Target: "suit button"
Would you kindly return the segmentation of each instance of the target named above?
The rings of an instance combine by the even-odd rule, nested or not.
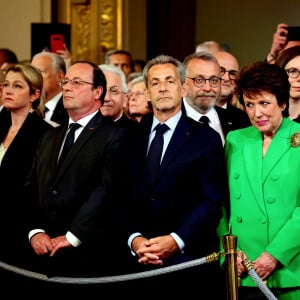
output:
[[[242,193],[238,192],[236,194],[236,198],[238,201],[241,197],[241,194]]]
[[[238,174],[240,173],[235,173],[233,176],[234,179],[238,179],[240,175]]]
[[[267,221],[268,220],[264,217],[260,217],[259,220],[262,224],[265,224]]]
[[[241,216],[237,216],[236,218],[236,222],[239,223],[243,222],[242,221],[242,217]]]
[[[276,201],[274,197],[269,197],[271,198],[267,198],[266,201],[270,204],[274,203]]]
[[[55,190],[54,190],[50,193],[54,196],[58,195],[57,194],[57,191]]]
[[[279,175],[277,174],[273,174],[271,177],[271,178],[273,181],[277,181],[279,179]]]

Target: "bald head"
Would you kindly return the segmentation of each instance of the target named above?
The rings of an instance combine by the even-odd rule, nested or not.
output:
[[[221,66],[225,68],[227,70],[232,69],[238,71],[239,69],[239,64],[235,56],[230,53],[226,51],[219,51],[215,53],[214,54],[220,65]]]
[[[214,55],[218,62],[221,67],[225,72],[222,78],[221,92],[221,96],[217,101],[217,105],[223,107],[228,103],[232,102],[233,96],[234,98],[235,86],[236,86],[235,81],[236,75],[239,70],[239,65],[237,60],[235,56],[228,52],[224,51],[219,51],[214,54]]]

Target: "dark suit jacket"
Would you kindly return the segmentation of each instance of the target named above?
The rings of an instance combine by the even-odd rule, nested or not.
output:
[[[246,112],[234,106],[229,104],[227,108],[227,109],[217,106],[214,107],[219,117],[225,139],[228,133],[228,132],[234,130],[247,127],[251,125],[251,123]],[[184,103],[183,102],[182,108],[182,112],[186,115],[186,111]]]
[[[127,162],[129,171],[119,173],[128,175],[123,177],[122,199],[126,199],[123,216],[127,214],[128,218],[123,221],[127,223],[127,239],[133,232],[140,232],[147,238],[170,234],[172,231],[179,235],[186,245],[185,251],[164,262],[164,266],[173,264],[205,256],[219,249],[219,240],[216,233],[216,228],[221,216],[221,206],[227,195],[227,185],[223,147],[219,134],[211,128],[206,128],[201,124],[183,115],[180,120],[171,139],[162,161],[158,180],[152,189],[145,169],[147,146],[152,123],[153,115],[150,114],[142,118],[140,131],[130,143],[128,150],[122,150],[124,157],[123,162]],[[125,190],[129,195],[125,196]]]
[[[221,107],[215,106],[215,108],[218,114],[222,127],[225,138],[226,137],[229,131],[230,131],[243,128],[250,126],[251,126],[251,123],[246,112],[230,104],[229,103],[226,109],[225,109]]]
[[[0,166],[0,195],[1,200],[0,221],[0,234],[2,241],[0,249],[0,260],[8,262],[12,264],[22,264],[24,258],[25,252],[24,248],[29,245],[24,226],[24,210],[28,204],[24,200],[23,190],[25,182],[32,165],[40,137],[48,130],[53,127],[34,113],[30,113],[24,122],[11,144],[6,151]],[[0,142],[2,142],[8,132],[11,122],[9,111],[5,118],[0,118]]]
[[[61,97],[57,103],[56,107],[55,108],[53,114],[51,118],[51,120],[59,124],[64,124],[68,123],[69,118],[68,114],[63,105],[63,97]]]
[[[47,263],[49,268],[43,271],[51,275],[78,276],[90,276],[103,274],[112,271],[114,266],[109,258],[113,251],[113,247],[106,238],[114,237],[112,216],[108,212],[109,200],[109,194],[112,188],[111,175],[112,160],[120,141],[124,134],[124,130],[119,128],[108,118],[103,117],[99,111],[86,126],[83,130],[65,159],[60,169],[56,169],[57,160],[61,145],[68,125],[57,127],[46,133],[39,146],[36,159],[26,187],[27,194],[30,199],[34,199],[33,205],[37,206],[31,213],[31,219],[30,230],[37,228],[43,229],[52,237],[64,235],[69,231],[82,241],[82,245],[64,250],[57,255],[49,259]]]

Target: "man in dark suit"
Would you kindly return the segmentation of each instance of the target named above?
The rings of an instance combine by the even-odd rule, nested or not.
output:
[[[249,126],[251,125],[249,120],[245,112],[241,111],[238,114],[230,109],[228,110],[218,106],[216,104],[222,93],[221,87],[222,79],[224,72],[213,55],[206,52],[197,52],[187,56],[183,61],[186,71],[186,81],[185,85],[187,93],[183,100],[184,104],[184,112],[190,117],[198,122],[203,115],[209,118],[209,126],[216,130],[220,135],[224,145],[226,136],[229,131]]]
[[[125,205],[122,216],[125,218],[129,249],[133,254],[132,270],[144,270],[155,269],[188,261],[205,256],[219,250],[219,241],[216,230],[221,214],[221,204],[227,198],[226,176],[222,143],[219,135],[213,130],[198,123],[182,114],[182,98],[185,94],[183,86],[185,78],[185,72],[182,63],[170,56],[161,55],[149,61],[144,70],[144,77],[153,109],[153,113],[144,116],[141,121],[141,130],[129,143],[127,150],[123,150],[123,162],[127,163],[128,171],[120,172],[124,187],[118,199],[123,199],[119,206]],[[159,288],[160,296],[178,296],[178,287],[187,298],[192,297],[197,292],[208,294],[213,298],[220,299],[223,291],[223,279],[220,272],[219,262],[211,264],[156,278],[149,279],[139,283],[146,289]],[[163,135],[164,142],[160,167],[154,179],[149,175],[152,173],[147,165],[147,153],[155,133],[157,124],[163,124],[167,125],[167,130]],[[124,203],[124,198],[128,200]]]
[[[28,199],[32,204],[29,214],[30,218],[29,239],[36,256],[36,264],[40,268],[37,270],[50,276],[89,277],[114,272],[114,267],[119,267],[117,260],[119,256],[114,257],[114,244],[109,239],[114,236],[111,232],[114,227],[113,219],[108,211],[110,192],[112,188],[111,178],[112,161],[117,148],[124,135],[124,130],[114,125],[110,118],[103,117],[99,109],[103,102],[106,91],[106,80],[102,71],[93,63],[79,61],[70,66],[61,84],[63,89],[64,105],[69,115],[69,124],[76,122],[80,126],[75,132],[75,142],[63,161],[59,165],[61,149],[68,131],[68,124],[57,127],[47,133],[41,141],[33,167],[25,188]],[[114,259],[115,265],[110,262],[111,255]]]
[[[31,65],[37,68],[41,71],[43,78],[43,86],[45,95],[44,100],[44,119],[53,126],[55,127],[68,122],[68,114],[64,107],[63,102],[62,90],[58,83],[64,78],[66,72],[66,68],[65,63],[62,57],[54,53],[50,52],[43,51],[34,55],[31,61]]]

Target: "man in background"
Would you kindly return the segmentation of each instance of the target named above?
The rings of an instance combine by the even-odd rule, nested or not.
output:
[[[68,120],[68,115],[63,105],[62,90],[59,83],[64,77],[66,72],[66,68],[65,63],[63,58],[57,54],[50,52],[43,51],[33,56],[31,61],[31,65],[37,68],[41,71],[43,78],[43,86],[45,95],[44,100],[44,119],[53,126],[56,127],[67,122]]]

